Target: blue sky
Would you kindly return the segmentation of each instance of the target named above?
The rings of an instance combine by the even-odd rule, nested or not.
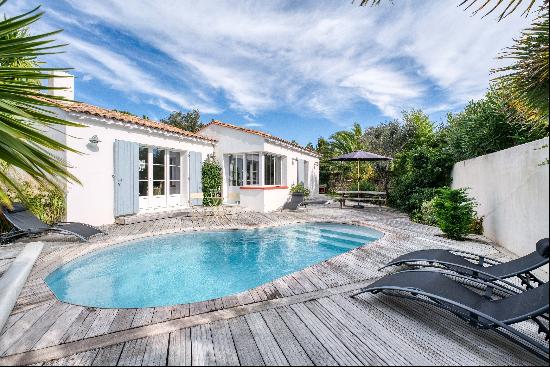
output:
[[[99,0],[95,1],[60,0],[10,0],[0,11],[12,15],[40,4],[46,13],[42,21],[31,29],[36,32],[63,28],[59,41],[69,43],[64,54],[47,57],[49,65],[74,67],[76,99],[103,107],[126,110],[160,120],[174,110],[200,109],[204,121],[215,119],[265,131],[304,144],[358,122],[364,126],[371,126],[399,116],[403,109],[422,108],[436,121],[443,120],[447,112],[459,111],[467,101],[481,97],[489,84],[491,68],[499,65],[495,58],[530,22],[518,14],[496,23],[496,14],[483,19],[457,8],[459,0],[422,1],[416,0],[388,1],[381,6],[360,8],[349,0],[275,1],[208,1]]]

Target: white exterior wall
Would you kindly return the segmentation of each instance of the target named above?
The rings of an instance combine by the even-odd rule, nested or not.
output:
[[[266,212],[281,209],[289,197],[289,188],[297,182],[297,160],[302,159],[308,162],[308,186],[313,194],[318,193],[319,179],[319,159],[312,155],[286,146],[282,143],[268,140],[260,136],[226,127],[213,124],[200,131],[199,134],[219,140],[215,148],[215,155],[219,162],[223,162],[223,174],[224,180],[223,191],[225,199],[230,194],[239,193],[241,205],[255,211]],[[281,181],[281,188],[271,188],[263,190],[257,189],[242,189],[228,186],[227,173],[228,168],[224,161],[224,156],[228,154],[249,153],[257,152],[270,153],[284,157]],[[260,160],[260,186],[263,182],[262,160]]]
[[[521,256],[534,251],[536,241],[549,236],[549,164],[541,165],[548,157],[549,149],[540,147],[549,144],[549,138],[540,140],[476,158],[456,163],[453,169],[453,188],[470,188],[469,193],[480,204],[477,208],[478,214],[484,216],[484,235],[516,254]]]
[[[83,185],[68,184],[66,197],[67,203],[67,220],[83,222],[94,225],[100,225],[114,223],[114,144],[115,140],[124,140],[146,145],[181,151],[194,151],[201,152],[204,160],[208,154],[213,154],[213,144],[203,140],[186,138],[176,134],[166,133],[156,130],[114,120],[108,120],[98,117],[61,111],[59,117],[86,125],[84,128],[72,127],[67,127],[66,144],[84,154],[67,153],[67,162],[71,167],[70,172],[78,178]],[[183,167],[182,186],[182,206],[188,205],[187,157],[183,154],[181,163]],[[93,135],[97,135],[100,141],[95,149],[88,141]]]

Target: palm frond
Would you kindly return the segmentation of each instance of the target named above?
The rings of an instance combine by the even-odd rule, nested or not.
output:
[[[57,129],[62,126],[82,126],[59,118],[52,112],[52,108],[57,107],[62,98],[50,96],[43,93],[57,88],[43,86],[41,82],[58,76],[51,72],[67,70],[68,69],[41,67],[37,60],[39,56],[60,52],[61,44],[56,44],[51,37],[61,31],[35,35],[29,35],[28,27],[39,20],[43,14],[38,7],[28,12],[0,21],[0,161],[3,167],[12,167],[25,173],[41,185],[58,185],[60,180],[79,181],[68,170],[68,166],[60,157],[59,152],[78,152],[42,133],[45,128]],[[8,190],[20,193],[20,183],[16,182],[4,170],[0,170],[0,203],[10,205],[7,193]],[[0,0],[0,6],[4,5],[6,0]]]
[[[539,10],[539,14],[530,27],[523,31],[519,39],[515,40],[514,45],[504,50],[497,58],[512,61],[511,65],[491,70],[496,75],[494,81],[498,88],[506,91],[510,99],[511,106],[518,111],[531,122],[547,121],[549,116],[549,14],[548,0]]]
[[[498,9],[504,8],[500,13],[498,17],[499,21],[505,18],[516,11],[520,6],[522,4],[526,4],[524,9],[522,15],[528,15],[535,6],[537,0],[462,0],[458,6],[462,7],[466,10],[474,9],[472,15],[475,15],[481,12],[485,11],[483,18],[491,14]],[[360,0],[360,6],[375,6],[380,4],[383,0]],[[547,2],[547,0],[538,0],[542,2]]]

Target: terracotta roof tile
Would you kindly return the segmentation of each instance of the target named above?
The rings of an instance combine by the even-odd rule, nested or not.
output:
[[[291,146],[299,150],[307,152],[307,153],[315,156],[319,156],[318,152],[313,151],[293,142],[283,139],[262,131],[246,128],[231,124],[216,120],[212,120],[212,121],[203,127],[199,132],[203,130],[212,125],[216,125],[241,131],[247,133],[260,136],[267,139],[278,141]]]
[[[95,106],[86,103],[78,102],[56,101],[50,101],[57,105],[63,110],[72,112],[83,113],[101,117],[134,124],[177,134],[193,138],[195,138],[211,142],[215,142],[217,140],[187,131],[181,129],[170,125],[152,120],[145,119],[124,113]]]

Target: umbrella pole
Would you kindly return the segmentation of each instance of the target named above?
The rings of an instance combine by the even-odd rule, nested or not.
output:
[[[357,180],[357,191],[360,191],[360,161],[357,161],[357,175],[358,173]],[[359,192],[358,195],[359,197]]]

